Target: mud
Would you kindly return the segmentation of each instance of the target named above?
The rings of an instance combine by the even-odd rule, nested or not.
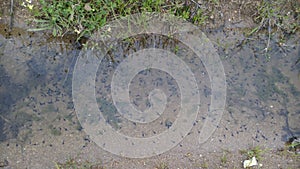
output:
[[[243,9],[252,5],[247,3],[240,6],[227,6],[225,15],[212,26],[203,30],[214,44],[223,63],[226,75],[227,85],[227,103],[223,117],[216,131],[205,144],[200,145],[194,144],[203,124],[209,105],[211,91],[208,74],[201,62],[181,44],[160,36],[143,36],[136,38],[136,42],[131,45],[124,41],[120,46],[124,46],[121,51],[116,50],[111,52],[113,59],[109,57],[104,60],[98,73],[97,86],[97,99],[100,110],[104,112],[108,123],[120,132],[137,137],[149,137],[168,129],[174,123],[178,104],[178,86],[172,77],[158,70],[153,70],[140,72],[134,79],[130,87],[136,92],[131,94],[132,100],[140,110],[146,109],[149,103],[145,98],[154,87],[158,87],[168,95],[168,104],[163,116],[153,123],[145,125],[135,124],[118,115],[112,103],[109,84],[113,71],[123,59],[123,55],[151,46],[156,42],[157,47],[174,51],[178,45],[178,56],[188,55],[185,61],[193,60],[190,66],[195,68],[194,72],[200,85],[202,106],[197,122],[187,137],[173,149],[161,155],[144,159],[131,159],[113,155],[97,146],[82,129],[77,119],[72,99],[72,76],[73,68],[81,48],[81,44],[76,42],[71,34],[63,38],[54,38],[46,32],[33,33],[27,32],[23,22],[16,18],[13,29],[9,30],[9,19],[2,18],[0,24],[0,121],[0,168],[55,168],[55,163],[64,163],[70,159],[75,159],[78,164],[87,162],[107,168],[155,168],[163,163],[172,168],[242,168],[242,161],[247,158],[239,152],[257,146],[267,149],[259,163],[263,164],[263,168],[300,168],[299,156],[285,150],[285,143],[291,138],[300,136],[299,124],[300,120],[300,80],[299,76],[300,66],[297,62],[300,56],[299,34],[290,35],[285,45],[278,45],[278,37],[272,38],[270,45],[271,51],[265,52],[264,50],[268,36],[263,33],[244,44],[246,38],[244,34],[245,28],[253,27],[254,23],[243,17]],[[220,160],[226,152],[226,161]],[[198,63],[201,63],[199,72]]]

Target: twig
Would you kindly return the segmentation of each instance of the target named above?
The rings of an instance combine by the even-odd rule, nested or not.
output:
[[[1,118],[6,122],[10,124],[11,124],[11,121],[5,118],[4,116],[0,115],[0,119]]]
[[[15,1],[11,0],[10,7],[10,27],[9,28],[11,32],[13,25],[13,14],[14,16],[13,10],[13,6],[14,2]]]
[[[267,52],[268,52],[269,47],[270,43],[271,35],[271,24],[270,26],[271,22],[271,19],[267,20],[269,21],[268,24],[268,39],[266,48],[264,49],[266,53]]]
[[[197,8],[201,8],[201,5],[197,2],[193,0],[191,0],[193,3],[197,5]]]

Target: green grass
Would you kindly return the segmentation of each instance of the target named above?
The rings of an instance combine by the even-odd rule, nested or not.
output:
[[[298,154],[300,147],[300,139],[298,138],[299,139],[294,138],[290,138],[286,143],[286,148],[285,146],[286,150],[287,150],[291,152],[295,152],[296,155],[300,155]]]
[[[107,0],[82,1],[76,0],[65,1],[59,0],[41,0],[39,4],[30,9],[34,15],[33,21],[37,27],[29,30],[34,31],[51,30],[54,37],[55,36],[62,36],[68,33],[77,34],[78,39],[84,36],[90,36],[94,31],[99,29],[109,21],[124,16],[136,13],[151,12],[167,13],[176,15],[188,20],[196,24],[203,24],[208,17],[203,13],[203,9],[195,2],[191,2],[187,4],[184,0],[175,1],[163,0],[147,0],[143,1],[127,0],[117,0],[113,1]]]
[[[299,26],[300,18],[299,16],[300,12],[300,7],[299,3],[295,0],[263,0],[257,6],[256,11],[257,11],[254,15],[254,21],[259,25],[254,28],[249,32],[248,31],[248,36],[252,35],[259,32],[265,32],[268,36],[267,42],[264,51],[268,52],[270,50],[270,41],[275,32],[280,38],[279,44],[283,46],[287,37],[286,36],[290,34],[294,34],[298,30],[300,29],[300,24]]]
[[[271,32],[273,28],[278,31],[283,31],[287,33],[295,33],[296,30],[299,29],[299,23],[295,22],[300,19],[299,17],[300,7],[298,3],[293,0],[275,0],[271,1],[267,0],[263,0],[257,8],[257,12],[255,17],[254,20],[260,25],[253,30],[251,31],[255,32],[258,31],[262,29],[266,29]]]
[[[224,165],[226,164],[228,160],[227,159],[227,152],[223,152],[221,159],[221,164]]]
[[[262,155],[268,150],[266,149],[262,149],[261,147],[257,146],[246,150],[241,150],[240,152],[245,155],[246,155],[246,158],[249,159],[253,158],[254,156],[258,161],[262,160]]]
[[[209,0],[201,1],[201,4],[194,0],[146,0],[142,1],[128,0],[95,0],[91,1],[87,0],[72,0],[68,1],[56,0],[40,0],[32,9],[26,8],[34,14],[33,21],[35,26],[29,31],[35,31],[50,30],[55,37],[70,34],[76,35],[78,40],[82,38],[91,36],[93,32],[98,30],[112,20],[135,13],[154,12],[172,14],[183,18],[199,26],[204,26],[208,23],[215,22],[217,26],[224,18],[218,16],[223,12],[222,7],[237,5],[231,1],[229,4],[216,0]],[[246,28],[245,33],[247,37],[242,44],[252,39],[251,36],[256,36],[259,32],[267,35],[266,45],[262,48],[266,53],[271,50],[271,40],[275,34],[280,46],[286,46],[285,42],[289,35],[294,33],[300,30],[300,3],[296,0],[263,0],[261,1],[255,0],[245,4],[250,4],[251,10],[244,14],[250,16],[257,25],[251,28]],[[243,6],[243,2],[239,2],[238,5]]]

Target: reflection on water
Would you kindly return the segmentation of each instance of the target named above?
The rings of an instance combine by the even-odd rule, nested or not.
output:
[[[0,158],[8,158],[11,166],[29,166],[29,168],[37,168],[41,166],[53,166],[52,161],[62,161],[65,157],[84,152],[86,148],[92,156],[97,152],[104,154],[109,158],[109,154],[93,147],[95,146],[85,134],[77,120],[72,101],[72,86],[71,82],[73,67],[76,61],[79,51],[77,47],[65,41],[51,40],[44,35],[28,33],[21,29],[16,29],[21,35],[6,38],[0,34],[0,146]],[[248,144],[259,143],[274,146],[280,145],[290,137],[300,135],[300,90],[298,72],[300,68],[300,64],[294,64],[299,56],[299,46],[290,47],[286,52],[274,47],[270,53],[271,59],[268,63],[258,44],[253,42],[238,50],[232,49],[226,52],[220,51],[220,57],[232,55],[223,59],[223,63],[227,78],[228,90],[226,111],[218,129],[209,143],[202,147],[204,151],[213,151],[215,147],[231,149],[235,150]],[[128,120],[118,113],[112,102],[110,91],[110,82],[114,71],[121,61],[135,51],[149,47],[166,49],[175,53],[188,63],[196,78],[201,92],[201,108],[196,122],[190,136],[177,147],[174,151],[181,148],[196,150],[193,140],[197,140],[197,135],[200,131],[208,109],[211,95],[209,78],[201,60],[190,51],[181,43],[172,41],[166,37],[155,35],[142,35],[129,41],[121,42],[100,65],[97,73],[96,86],[96,96],[99,107],[107,121],[116,131],[136,137],[149,137],[160,133],[172,126],[180,109],[179,101],[180,95],[178,86],[173,78],[168,74],[160,70],[152,69],[142,71],[133,78],[130,87],[134,92],[130,93],[132,103],[140,110],[145,110],[149,105],[148,95],[151,91],[158,88],[165,92],[168,102],[163,115],[156,120],[148,124],[138,124]],[[226,38],[216,33],[213,38]]]

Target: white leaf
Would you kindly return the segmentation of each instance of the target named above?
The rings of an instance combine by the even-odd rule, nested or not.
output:
[[[250,160],[245,160],[243,163],[244,168],[245,168],[258,165],[258,163],[255,157],[251,157],[253,158]]]

